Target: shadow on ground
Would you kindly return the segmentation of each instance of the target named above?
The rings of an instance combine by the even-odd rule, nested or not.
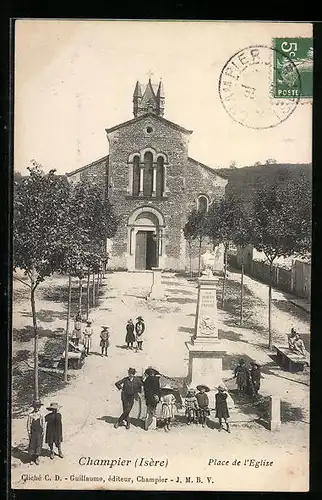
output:
[[[39,310],[41,311],[37,311],[37,320],[38,320],[42,322],[51,322],[55,320],[56,319],[62,320],[66,320],[66,314],[65,312],[49,310]],[[32,317],[32,313],[30,312],[23,312],[20,314],[24,317]]]
[[[274,299],[273,298],[272,303],[275,307],[281,311],[291,314],[294,318],[295,322],[297,320],[305,322],[309,322],[310,314],[306,311],[304,310],[287,300],[288,295],[285,295],[285,300],[278,300]]]
[[[31,410],[32,396],[32,389],[34,382],[34,376],[33,369],[27,366],[23,369],[20,365],[13,369],[12,385],[13,399],[12,414],[12,418],[20,418],[26,411]],[[45,372],[39,369],[39,378],[40,398],[43,398],[61,389],[65,386],[63,379],[63,373],[57,373]],[[70,377],[74,377],[74,375],[70,375]]]
[[[139,428],[144,429],[144,421],[140,419],[130,417],[129,420],[131,425],[132,425]],[[107,422],[105,423],[111,424],[113,425],[117,423],[118,419],[118,417],[108,416],[104,416],[100,417],[96,420],[101,420]],[[120,425],[120,428],[125,426]]]
[[[245,340],[242,335],[234,331],[223,330],[219,329],[218,331],[218,335],[219,339],[224,339],[232,341],[237,342],[249,343],[248,340]]]
[[[18,329],[13,328],[12,335],[12,340],[16,342],[28,342],[34,338],[34,331],[32,326],[28,326]],[[38,338],[48,337],[55,338],[60,338],[62,334],[61,329],[49,330],[51,329],[44,329],[38,326]]]

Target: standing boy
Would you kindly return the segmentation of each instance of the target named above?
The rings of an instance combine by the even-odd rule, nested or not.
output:
[[[210,413],[209,408],[209,399],[207,394],[205,393],[210,391],[209,387],[205,385],[198,385],[196,390],[200,391],[196,394],[196,398],[198,403],[198,411],[199,423],[202,424],[202,428],[206,426],[206,420]]]

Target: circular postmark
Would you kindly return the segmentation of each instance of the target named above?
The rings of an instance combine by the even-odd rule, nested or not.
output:
[[[292,89],[289,96],[280,98],[274,96],[275,89],[274,74],[274,53],[279,52],[267,46],[256,45],[247,47],[238,52],[230,58],[222,69],[219,80],[219,94],[223,107],[233,120],[246,127],[254,129],[265,129],[274,127],[286,120],[294,111],[299,101],[301,93],[301,83],[300,76],[295,64],[289,57],[285,69],[288,81],[291,82]]]

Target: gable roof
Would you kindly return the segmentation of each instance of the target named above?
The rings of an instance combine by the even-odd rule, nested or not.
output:
[[[222,174],[221,169],[217,169],[204,164],[190,157],[188,157],[188,162],[192,163],[205,169],[215,175],[224,179],[226,179],[226,177]]]
[[[100,158],[92,162],[91,163],[81,167],[71,172],[66,173],[66,176],[69,177],[73,175],[83,171],[86,170],[86,169],[96,165],[105,160],[108,160],[109,156],[110,155],[106,155],[106,156]]]
[[[144,114],[122,123],[108,129],[105,129],[107,134],[120,128],[122,128],[129,125],[139,121],[148,117],[152,117],[155,119],[160,121],[166,125],[167,125],[176,129],[186,134],[192,134],[193,130],[189,130],[166,119],[162,117],[150,112],[151,113],[146,113]]]

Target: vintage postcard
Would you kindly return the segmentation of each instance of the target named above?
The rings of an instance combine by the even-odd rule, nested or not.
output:
[[[12,367],[12,448],[11,465],[12,489],[202,491],[278,491],[301,492],[309,490],[311,230],[312,134],[312,82],[314,51],[311,24],[266,22],[63,20],[15,20],[14,107],[14,173]]]

